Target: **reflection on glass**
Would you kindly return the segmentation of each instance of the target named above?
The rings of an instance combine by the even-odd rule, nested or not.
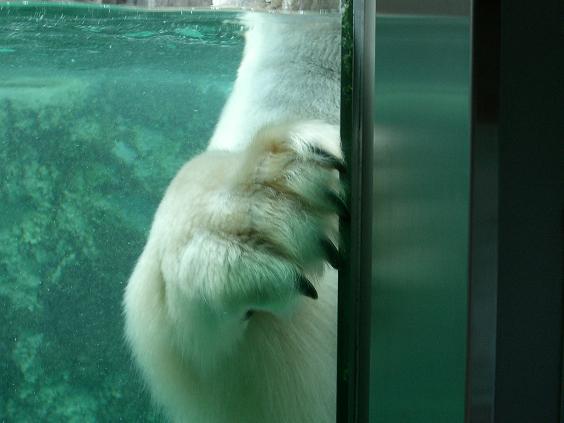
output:
[[[469,162],[469,27],[467,17],[381,16],[376,21],[374,210],[374,274],[372,304],[372,332],[371,423],[411,422],[416,423],[460,423],[464,421],[466,346]]]

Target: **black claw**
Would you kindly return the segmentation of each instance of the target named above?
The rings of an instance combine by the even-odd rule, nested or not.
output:
[[[317,299],[318,298],[318,294],[315,288],[311,282],[306,278],[302,275],[299,275],[297,281],[297,287],[300,293],[305,296],[313,299]]]
[[[320,157],[322,162],[344,174],[346,171],[346,166],[343,160],[336,157],[328,152],[317,147],[312,147],[312,151],[315,155]]]
[[[343,199],[338,195],[334,191],[328,190],[326,194],[329,201],[333,206],[339,215],[345,220],[350,220],[350,214],[347,205]]]
[[[328,239],[322,239],[321,242],[321,246],[325,254],[328,263],[334,268],[338,270],[340,268],[341,260],[340,254],[336,246]]]

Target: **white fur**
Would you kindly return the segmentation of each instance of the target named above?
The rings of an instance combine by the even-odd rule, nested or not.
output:
[[[340,192],[337,175],[315,152],[314,146],[341,158],[338,130],[339,82],[339,27],[337,18],[256,14],[246,18],[250,28],[242,62],[232,96],[227,103],[207,151],[185,164],[168,188],[156,214],[147,244],[129,281],[124,298],[127,341],[153,395],[172,421],[180,423],[329,423],[335,420],[337,272],[324,263],[319,238],[336,238],[335,208],[325,194],[327,189]],[[313,282],[320,297],[316,301],[299,294],[295,280],[300,273]],[[256,312],[250,319],[244,318],[248,309]]]
[[[333,16],[315,15],[302,16],[260,13],[248,14],[245,21],[251,29],[247,32],[245,51],[233,91],[225,107],[210,143],[209,149],[234,150],[244,148],[257,131],[265,125],[285,121],[317,119],[333,124],[339,123],[340,89],[340,21]]]

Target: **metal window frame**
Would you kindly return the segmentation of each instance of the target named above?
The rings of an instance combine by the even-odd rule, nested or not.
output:
[[[341,219],[340,225],[344,266],[339,271],[337,402],[337,422],[342,423],[368,423],[369,415],[370,311],[370,298],[372,251],[372,181],[374,124],[373,119],[375,8],[375,0],[347,0],[344,5],[343,17],[341,131],[344,153],[348,171],[344,178],[348,191],[348,203],[351,219]]]
[[[562,155],[564,151],[564,120],[560,114],[564,107],[563,61],[561,57],[564,34],[560,27],[564,14],[564,7],[559,0],[548,0],[534,7],[526,0],[474,0],[472,26],[472,74],[471,199],[469,277],[469,306],[466,423],[532,423],[557,423],[562,421],[563,404],[562,389],[563,334],[564,170]]]
[[[497,260],[498,244],[497,233],[498,211],[498,140],[499,118],[499,93],[500,7],[499,1],[484,1],[474,0],[471,18],[471,102],[470,212],[469,246],[467,366],[466,389],[466,423],[493,422],[495,397],[496,337],[497,323]]]

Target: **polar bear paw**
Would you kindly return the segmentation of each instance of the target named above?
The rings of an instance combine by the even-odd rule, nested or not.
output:
[[[344,200],[344,192],[338,173],[345,170],[337,127],[316,120],[268,127],[259,131],[246,151],[245,158],[237,183],[242,198],[248,206],[249,237],[246,241],[257,250],[268,252],[272,260],[289,265],[287,273],[294,276],[296,291],[313,299],[318,297],[313,283],[308,279],[316,274],[323,259],[337,269],[340,261],[335,241],[337,237],[337,213],[346,217],[347,211]]]
[[[251,316],[256,310],[284,315],[302,295],[314,299],[318,297],[316,286],[327,262],[335,268],[339,267],[338,236],[338,215],[347,215],[344,199],[344,190],[339,178],[339,171],[344,171],[338,127],[318,121],[307,121],[266,127],[259,131],[246,149],[240,152],[206,152],[186,164],[171,184],[157,214],[152,232],[160,238],[161,267],[171,312],[185,317],[187,307],[178,298],[191,298],[214,310],[216,315]]]

